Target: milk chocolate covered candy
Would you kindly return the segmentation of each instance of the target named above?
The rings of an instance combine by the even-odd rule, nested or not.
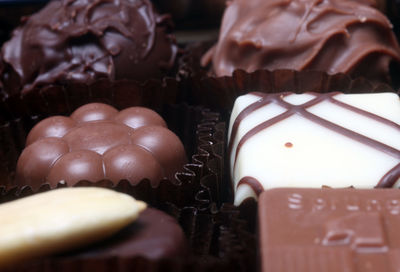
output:
[[[204,58],[204,62],[212,61],[213,70],[217,76],[230,76],[236,68],[251,72],[260,69],[274,70],[279,69],[308,70],[317,70],[324,71],[330,74],[345,73],[354,77],[363,76],[376,80],[388,80],[389,65],[391,61],[400,62],[400,49],[390,22],[385,15],[371,5],[374,1],[363,0],[357,1],[329,0],[314,0],[310,1],[296,0],[273,0],[269,1],[259,0],[235,0],[230,2],[225,12],[222,22],[219,39],[216,45]]]
[[[97,103],[93,103],[82,106],[72,113],[70,117],[58,116],[48,118],[41,121],[32,129],[27,138],[27,146],[23,151],[17,163],[16,181],[18,185],[29,185],[35,188],[45,183],[49,183],[52,187],[61,182],[71,186],[82,180],[86,180],[94,182],[106,179],[116,183],[122,180],[127,180],[132,184],[136,184],[145,179],[150,180],[153,186],[157,186],[162,178],[174,179],[175,173],[182,169],[187,160],[183,145],[178,137],[171,131],[167,129],[164,120],[156,113],[150,109],[139,107],[134,107],[118,111],[109,105]]]

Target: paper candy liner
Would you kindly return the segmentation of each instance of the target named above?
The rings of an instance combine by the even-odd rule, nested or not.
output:
[[[93,186],[111,188],[118,191],[127,193],[152,205],[158,207],[167,202],[171,202],[180,207],[189,205],[194,206],[201,206],[206,209],[209,205],[209,198],[204,199],[204,192],[203,180],[207,184],[208,180],[218,180],[220,170],[222,166],[217,165],[221,162],[223,148],[224,124],[218,121],[219,115],[200,107],[191,107],[183,105],[166,106],[167,117],[163,115],[169,126],[182,140],[190,162],[183,166],[182,171],[175,174],[176,180],[162,179],[158,187],[152,187],[149,180],[144,180],[135,185],[123,180],[115,185],[110,180],[104,180],[96,182],[80,181],[74,186]],[[15,170],[18,157],[24,147],[25,138],[33,124],[41,119],[30,117],[26,119],[21,118],[8,122],[0,126],[0,176],[1,180],[0,193],[4,202],[17,198],[52,189],[49,184],[44,184],[36,191],[29,186],[18,187],[14,185]],[[186,119],[184,127],[175,127],[174,122],[182,118]],[[60,183],[55,188],[66,187]],[[211,169],[207,168],[208,162],[212,165]],[[215,186],[209,190],[214,190]]]
[[[186,55],[181,59],[180,68],[181,84],[182,94],[181,95],[187,103],[194,105],[202,105],[220,113],[222,119],[225,123],[227,128],[229,124],[230,113],[237,97],[253,91],[268,93],[274,93],[291,91],[296,93],[313,92],[325,93],[337,91],[345,93],[363,93],[386,92],[395,92],[399,94],[399,91],[394,91],[389,85],[382,83],[373,83],[363,78],[353,79],[346,75],[342,74],[330,75],[326,73],[317,71],[307,71],[279,70],[273,71],[261,70],[250,73],[240,70],[235,71],[231,77],[216,77],[209,73],[209,69],[200,66],[200,58],[209,47],[211,43],[201,43],[188,46]],[[232,203],[233,195],[233,190],[229,175],[229,164],[228,155],[226,149],[227,143],[225,142],[222,151],[225,155],[219,164],[224,166],[220,174],[222,175],[218,181],[203,183],[203,185],[209,185],[210,189],[202,192],[209,192],[210,206],[214,205],[219,208],[225,202]],[[216,183],[220,183],[219,188],[226,188],[218,193],[215,189],[211,189]]]
[[[17,159],[23,148],[27,133],[38,122],[49,115],[68,114],[83,104],[96,101],[105,102],[119,109],[135,105],[146,106],[158,111],[166,121],[169,128],[177,134],[182,140],[190,162],[183,167],[182,171],[176,174],[176,180],[162,180],[157,188],[152,188],[148,180],[144,180],[137,185],[132,185],[127,181],[120,181],[116,186],[107,180],[95,182],[82,181],[75,186],[101,186],[129,194],[138,199],[144,200],[154,207],[161,209],[176,218],[186,234],[191,250],[189,256],[171,259],[152,261],[141,257],[123,258],[96,258],[92,259],[56,258],[48,258],[24,263],[12,271],[191,271],[249,271],[242,258],[238,257],[236,244],[237,238],[234,221],[229,219],[238,216],[237,212],[232,212],[219,211],[211,200],[215,198],[222,202],[220,195],[223,189],[223,164],[226,124],[220,121],[220,115],[201,107],[178,104],[169,104],[176,102],[179,86],[178,82],[172,81],[163,84],[143,85],[128,81],[114,82],[100,81],[92,85],[49,86],[23,97],[10,97],[0,105],[1,116],[0,125],[0,180],[3,185],[0,189],[0,204],[19,198],[52,189],[48,184],[44,184],[36,191],[28,186],[20,187],[13,186],[14,173]],[[57,188],[66,186],[59,183]],[[239,220],[240,224],[245,224],[244,220]],[[233,249],[227,249],[228,244]]]
[[[181,59],[180,65],[181,89],[183,90],[181,96],[187,103],[194,105],[202,105],[220,113],[222,119],[228,128],[229,123],[230,113],[237,97],[252,92],[274,93],[291,91],[296,93],[313,92],[325,93],[338,91],[345,93],[360,93],[393,92],[400,94],[385,83],[371,82],[364,78],[352,79],[348,76],[344,74],[340,74],[330,75],[324,72],[318,71],[305,71],[283,70],[270,71],[266,70],[260,70],[250,73],[240,70],[236,70],[231,77],[215,77],[210,71],[210,67],[203,67],[199,64],[201,58],[213,43],[210,42],[188,45],[186,54]],[[224,149],[224,160],[219,164],[226,165],[222,172],[221,187],[227,188],[217,198],[215,194],[209,194],[211,203],[215,203],[219,208],[223,202],[231,202],[233,198],[233,190],[229,176],[229,168],[228,155]],[[225,143],[224,148],[228,145]]]
[[[207,271],[255,271],[255,261],[253,251],[245,251],[244,241],[246,246],[255,245],[255,235],[248,235],[248,229],[245,221],[240,219],[236,209],[228,207],[215,213],[202,213],[198,209],[191,207],[180,208],[170,205],[168,211],[179,223],[187,236],[189,245],[191,249],[186,256],[178,256],[175,258],[152,260],[139,256],[127,257],[88,257],[74,258],[72,255],[47,257],[31,261],[26,261],[3,272],[16,271],[32,272],[37,271],[51,271],[64,272],[75,271],[79,272],[88,271],[99,271],[103,272],[120,271],[163,272],[175,272],[192,271],[196,272]]]
[[[229,124],[230,112],[237,97],[252,91],[268,93],[274,93],[286,91],[292,91],[297,93],[310,92],[308,91],[324,93],[335,91],[339,91],[345,93],[362,93],[385,92],[392,92],[399,93],[386,84],[375,84],[363,79],[352,80],[345,75],[328,75],[322,72],[301,72],[286,70],[281,70],[277,71],[259,71],[252,73],[247,73],[243,71],[236,71],[232,77],[227,77],[219,78],[194,76],[187,78],[186,84],[192,87],[187,88],[187,98],[192,99],[189,103],[203,105],[221,113],[222,120],[226,122],[226,127]],[[229,170],[229,159],[227,151],[227,144],[225,141],[224,148],[225,155],[221,164],[226,166],[222,172],[221,187],[227,188],[221,194],[217,195],[213,194],[209,194],[211,206],[214,205],[220,207],[223,202],[232,203],[234,189],[230,179]],[[249,199],[236,208],[239,213],[241,218],[246,221],[250,228],[249,235],[256,233],[257,219],[257,203],[253,200]]]
[[[291,91],[296,93],[309,92],[329,92],[336,91],[354,93],[377,92],[395,92],[388,84],[376,82],[371,82],[366,79],[362,78],[353,79],[344,74],[340,74],[330,75],[324,72],[314,71],[274,70],[276,71],[260,70],[250,73],[240,70],[236,70],[231,77],[216,77],[210,72],[210,67],[201,67],[200,63],[200,59],[210,46],[210,43],[199,43],[188,47],[186,54],[182,57],[180,65],[180,76],[183,81],[185,92],[183,96],[188,103],[196,105],[203,105],[214,110],[220,110],[228,112],[232,109],[235,99],[239,96],[253,91],[262,92],[276,92]],[[394,76],[400,80],[399,74]]]
[[[373,83],[363,78],[352,80],[347,76],[343,74],[329,75],[323,72],[313,71],[278,70],[274,71],[261,70],[251,73],[240,70],[234,72],[232,77],[227,77],[215,78],[211,77],[203,78],[195,76],[187,79],[191,88],[186,89],[190,92],[186,95],[191,104],[197,104],[204,105],[213,109],[228,111],[232,109],[235,99],[239,96],[247,93],[256,91],[258,92],[273,93],[289,91],[297,93],[312,92],[331,92],[338,91],[346,93],[364,93],[387,92],[395,92],[388,84]]]
[[[258,242],[256,233],[257,231],[256,226],[257,216],[256,212],[257,203],[253,198],[252,200],[247,200],[240,207],[236,207],[230,204],[224,204],[218,214],[218,218],[217,222],[221,222],[219,243],[220,249],[219,254],[229,257],[231,259],[235,259],[235,265],[242,271],[259,271],[259,264],[257,254]],[[250,217],[253,224],[248,221]]]
[[[110,81],[106,79],[100,80],[89,85],[85,84],[73,83],[66,85],[51,85],[34,89],[21,97],[21,95],[17,94],[8,97],[0,102],[0,110],[2,121],[8,121],[16,118],[23,117],[40,115],[45,116],[60,114],[69,114],[75,109],[85,104],[92,102],[100,102],[112,105],[118,109],[122,109],[132,106],[141,106],[148,107],[157,111],[161,110],[163,105],[176,103],[179,92],[178,84],[175,79],[167,78],[162,81],[158,80],[149,80],[144,83],[126,80],[116,81]]]
[[[313,92],[325,93],[337,91],[345,93],[362,93],[393,92],[399,94],[399,91],[384,83],[371,82],[363,78],[353,79],[346,75],[342,74],[331,75],[318,71],[307,71],[279,70],[273,71],[261,70],[250,73],[240,70],[235,71],[231,77],[214,77],[208,67],[204,68],[200,66],[200,58],[205,52],[206,45],[194,45],[188,50],[188,54],[182,59],[180,74],[185,91],[182,96],[188,104],[204,106],[221,113],[222,119],[228,127],[230,115],[234,102],[238,96],[254,91],[268,93],[274,93],[291,91],[296,93]],[[232,214],[237,213],[236,219],[226,219],[225,222],[236,225],[233,232],[237,240],[234,244],[250,255],[246,259],[252,260],[255,267],[248,264],[249,269],[257,269],[258,265],[257,260],[257,202],[252,199],[247,199],[238,207],[223,202],[232,203],[233,191],[229,175],[229,166],[228,155],[225,148],[225,155],[221,164],[226,165],[222,173],[221,185],[228,189],[219,195],[209,194],[211,206],[221,207],[222,211],[228,209]],[[243,228],[239,222],[246,222],[248,228]],[[228,147],[226,141],[224,147]],[[227,193],[231,195],[222,195]]]
[[[26,135],[37,122],[49,116],[56,115],[68,115],[79,106],[92,102],[103,102],[111,105],[120,110],[132,106],[145,106],[158,112],[167,122],[169,129],[176,133],[183,142],[189,161],[176,176],[175,180],[161,180],[159,187],[153,188],[148,180],[144,180],[136,185],[132,185],[126,181],[122,181],[115,185],[110,181],[105,180],[96,182],[81,181],[75,186],[98,186],[112,188],[118,191],[129,193],[136,198],[144,200],[153,206],[158,207],[169,201],[179,207],[190,206],[196,206],[196,202],[201,202],[201,197],[196,196],[201,192],[201,178],[215,174],[208,170],[205,164],[220,155],[213,153],[218,143],[210,140],[214,133],[222,134],[215,130],[219,119],[219,115],[201,107],[190,107],[183,104],[172,104],[177,101],[178,89],[178,83],[174,80],[170,80],[163,83],[156,81],[149,81],[144,84],[128,81],[111,82],[103,80],[91,85],[75,84],[64,86],[49,86],[40,90],[36,90],[23,97],[13,96],[8,98],[0,104],[0,167],[0,192],[4,201],[52,189],[48,184],[44,184],[36,191],[28,186],[14,188],[14,180],[16,164],[19,155],[24,148]],[[220,137],[214,141],[223,141]],[[57,187],[64,187],[59,183]]]
[[[79,272],[88,271],[102,271],[106,272],[117,271],[165,272],[171,271],[175,272],[192,271],[196,272],[207,271],[225,272],[240,271],[256,271],[256,238],[247,222],[240,217],[241,213],[238,208],[231,205],[224,205],[219,211],[203,211],[194,207],[187,207],[179,208],[172,204],[164,205],[164,211],[174,217],[180,225],[186,235],[190,251],[184,256],[178,256],[174,258],[151,260],[140,256],[124,257],[83,257],[77,258],[70,255],[48,257],[30,261],[26,261],[3,272],[14,271],[23,271],[27,272],[42,271],[75,271]],[[0,197],[0,202],[5,202],[4,195]]]

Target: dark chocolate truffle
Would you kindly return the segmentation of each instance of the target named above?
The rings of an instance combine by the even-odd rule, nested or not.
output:
[[[72,186],[82,179],[94,182],[104,179],[109,179],[115,183],[124,179],[136,184],[145,179],[149,179],[154,187],[163,178],[173,179],[176,172],[178,172],[187,161],[183,145],[179,139],[174,133],[167,129],[164,120],[154,111],[140,107],[132,107],[119,112],[111,106],[99,103],[93,103],[82,106],[72,113],[70,117],[56,116],[45,119],[40,122],[32,129],[27,138],[27,146],[22,153],[17,164],[16,181],[18,185],[29,185],[35,188],[45,183],[55,186],[58,182],[64,182]]]
[[[109,239],[88,248],[64,255],[65,257],[82,258],[100,258],[115,257],[128,258],[140,256],[151,260],[155,260],[178,257],[187,255],[187,249],[186,239],[181,228],[177,223],[175,219],[161,211],[152,208],[148,208],[141,213],[136,221]]]
[[[154,11],[150,0],[62,0],[49,2],[48,5],[25,21],[22,26],[14,30],[12,38],[2,47],[2,54],[6,67],[3,76],[4,84],[9,93],[22,89],[26,92],[37,86],[50,83],[71,81],[89,83],[99,78],[107,78],[111,80],[126,79],[145,80],[151,78],[160,78],[173,66],[177,51],[175,40],[169,33],[171,23],[168,16],[160,16]]]
[[[212,58],[213,70],[217,76],[231,75],[235,69],[242,69],[251,72],[260,69],[273,70],[277,69],[316,70],[326,71],[330,74],[345,73],[353,77],[364,76],[374,80],[388,81],[389,65],[391,61],[400,61],[400,49],[392,30],[392,26],[387,18],[380,12],[369,4],[369,1],[321,0],[304,1],[300,0],[273,0],[269,1],[259,0],[233,0],[225,11],[218,43],[203,59],[203,65]]]

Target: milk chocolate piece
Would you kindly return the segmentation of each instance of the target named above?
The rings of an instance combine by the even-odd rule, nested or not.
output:
[[[136,221],[109,239],[89,247],[73,252],[64,255],[64,257],[83,258],[108,258],[113,257],[130,258],[140,256],[152,260],[156,260],[168,258],[172,258],[186,255],[188,251],[185,235],[175,219],[161,211],[152,208],[148,208],[141,213]]]
[[[145,178],[150,180],[153,186],[157,186],[162,178],[173,179],[177,171],[181,170],[186,161],[186,157],[183,145],[177,136],[171,131],[167,129],[164,120],[156,113],[150,109],[139,107],[128,108],[119,112],[114,108],[105,104],[93,103],[82,106],[72,113],[70,117],[57,116],[48,118],[40,122],[32,129],[27,138],[27,146],[22,153],[17,164],[16,181],[18,185],[29,185],[35,188],[45,183],[49,183],[53,186],[60,182],[64,182],[72,186],[82,179],[94,182],[104,179],[108,179],[116,183],[124,179],[136,184]]]
[[[265,189],[280,187],[310,187],[319,188],[323,186],[342,188],[353,186],[357,188],[390,187],[398,187],[400,179],[400,97],[393,93],[357,94],[328,93],[324,94],[314,93],[295,94],[286,92],[273,94],[253,93],[239,97],[235,102],[230,121],[228,148],[230,159],[231,175],[235,191],[235,204],[239,205],[246,197],[254,197]]]
[[[59,1],[50,1],[42,10],[25,20],[22,26],[15,30],[11,39],[5,43],[2,49],[2,55],[7,68],[3,73],[3,79],[5,86],[10,93],[21,89],[25,92],[39,85],[70,81],[88,83],[100,78],[107,78],[111,80],[126,79],[145,80],[151,78],[162,78],[174,65],[177,49],[174,37],[168,33],[171,25],[169,17],[158,15],[149,0],[122,0],[118,1],[96,0],[63,0]]]
[[[400,226],[400,191],[396,189],[359,190],[355,189],[294,189],[274,189],[263,192],[259,200],[259,235],[261,263],[263,272],[281,272],[294,271],[321,272],[336,271],[359,272],[394,272],[399,271],[400,237],[398,233]]]
[[[372,0],[347,1],[341,0],[315,0],[311,1],[295,0],[272,0],[268,1],[260,0],[233,0],[226,10],[223,18],[218,43],[203,59],[204,64],[212,59],[213,70],[217,76],[230,76],[236,68],[252,72],[258,69],[274,70],[279,69],[310,70],[321,70],[330,74],[345,73],[355,77],[363,76],[376,80],[387,80],[390,61],[400,61],[400,49],[389,20],[380,12],[370,5],[376,2]]]

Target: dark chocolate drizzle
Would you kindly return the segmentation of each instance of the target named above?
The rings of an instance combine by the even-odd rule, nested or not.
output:
[[[387,173],[384,175],[377,185],[376,188],[389,188],[394,186],[396,182],[400,177],[400,163],[399,163]]]
[[[274,94],[266,94],[257,92],[252,94],[260,97],[260,99],[246,107],[237,117],[232,127],[231,137],[228,146],[229,154],[232,154],[234,141],[237,136],[238,129],[243,119],[256,110],[271,103],[275,103],[287,110],[285,112],[270,119],[260,124],[249,131],[241,138],[236,148],[235,157],[233,164],[233,168],[235,167],[238,155],[243,145],[251,138],[261,131],[293,115],[298,114],[305,118],[326,128],[385,153],[396,158],[400,158],[400,151],[392,147],[331,122],[309,112],[306,109],[324,101],[328,101],[338,106],[369,118],[396,129],[400,130],[400,126],[394,122],[381,117],[337,100],[332,97],[341,93],[337,92],[323,94],[315,93],[308,93],[315,96],[315,98],[301,105],[293,105],[283,100],[283,98],[294,93],[287,92]],[[378,183],[376,187],[392,187],[400,176],[400,163],[386,174]],[[259,190],[258,186],[252,187],[255,192]],[[240,185],[240,181],[237,186]]]
[[[256,193],[257,197],[264,191],[264,188],[262,184],[256,179],[254,177],[246,176],[247,177],[243,177],[239,182],[237,186],[238,188],[241,184],[242,185],[246,184],[251,187],[254,192]]]
[[[82,83],[90,83],[102,78],[107,78],[111,80],[132,79],[141,81],[153,78],[162,78],[174,65],[177,49],[174,37],[169,34],[171,22],[168,16],[159,15],[153,8],[152,3],[148,0],[61,0],[59,1],[50,1],[47,6],[37,13],[32,15],[18,28],[14,31],[11,39],[4,44],[1,53],[7,75],[3,76],[8,93],[18,92],[22,88],[24,93],[28,92],[38,86],[60,82],[72,81]],[[20,82],[12,82],[8,80],[9,74],[18,76]]]
[[[243,119],[244,119],[249,115],[258,109],[259,109],[271,103],[271,101],[265,99],[261,99],[245,108],[244,110],[240,112],[235,120],[233,125],[232,128],[231,136],[228,148],[230,154],[232,152],[233,146],[234,140],[233,140],[236,136],[239,127]],[[250,94],[256,95],[262,97],[263,95],[262,93],[257,93],[255,92]]]

